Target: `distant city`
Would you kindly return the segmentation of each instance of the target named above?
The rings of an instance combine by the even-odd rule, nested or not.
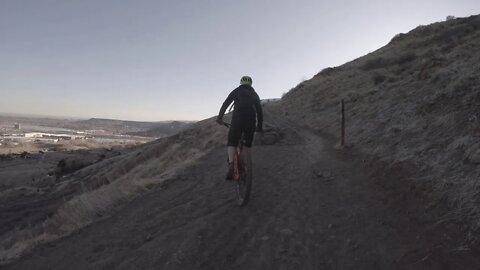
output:
[[[171,135],[190,123],[187,122],[170,121],[162,122],[140,122],[92,118],[87,120],[77,120],[57,118],[40,118],[21,116],[0,115],[0,154],[12,154],[26,152],[39,152],[77,150],[116,147],[123,147],[145,143],[155,139]]]

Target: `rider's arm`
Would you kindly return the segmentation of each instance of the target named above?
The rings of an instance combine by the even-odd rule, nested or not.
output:
[[[257,129],[260,131],[264,130],[263,129],[263,112],[260,99],[257,94],[257,98],[258,97],[255,103],[255,107],[257,116]]]
[[[220,110],[217,118],[217,122],[220,121],[224,121],[222,120],[226,110],[230,104],[234,101],[235,94],[235,90],[231,92],[224,102]]]

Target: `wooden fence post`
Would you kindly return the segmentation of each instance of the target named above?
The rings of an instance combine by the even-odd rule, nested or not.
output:
[[[342,99],[341,102],[341,135],[341,146],[343,147],[345,144],[345,118],[344,107],[345,107],[344,103],[344,99]]]

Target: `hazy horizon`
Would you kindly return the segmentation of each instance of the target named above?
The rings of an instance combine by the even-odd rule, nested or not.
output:
[[[81,120],[98,119],[117,120],[122,121],[145,122],[169,122],[173,121],[186,122],[194,122],[199,121],[204,119],[193,120],[185,119],[156,120],[148,120],[126,119],[113,118],[97,117],[81,117],[73,116],[51,115],[33,114],[23,113],[19,113],[1,112],[0,110],[0,116],[11,117],[27,118],[50,119],[50,118],[64,120]]]
[[[248,75],[253,77],[255,87],[261,98],[277,98],[302,81],[310,78],[324,68],[340,65],[374,51],[387,44],[397,33],[405,33],[418,26],[445,20],[446,16],[466,17],[480,13],[480,2],[471,0],[449,1],[405,1],[392,3],[384,1],[342,1],[331,3],[310,0],[300,1],[145,1],[108,0],[104,1],[28,1],[8,0],[0,2],[0,93],[0,111],[5,113],[74,118],[101,118],[142,121],[187,120],[199,120],[216,115],[225,97],[236,87],[241,76]]]

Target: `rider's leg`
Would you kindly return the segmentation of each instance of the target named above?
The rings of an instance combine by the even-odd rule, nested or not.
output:
[[[245,143],[244,146],[249,149],[247,151],[251,150],[249,148],[252,146],[253,142],[255,129],[255,125],[256,123],[254,117],[253,119],[249,119],[250,121],[245,123],[244,128]]]
[[[241,122],[237,118],[233,118],[235,119],[232,119],[232,124],[229,130],[227,148],[228,159],[229,163],[232,163],[234,158],[235,150],[235,149],[239,142],[242,132],[241,126]]]
[[[232,124],[229,131],[228,138],[227,148],[228,160],[229,164],[226,179],[229,180],[233,179],[233,163],[235,151],[236,146],[237,146],[240,139],[242,130],[238,123],[239,122],[234,119],[232,119]]]
[[[235,147],[233,146],[228,146],[227,149],[229,163],[232,163],[234,158],[235,151]]]

